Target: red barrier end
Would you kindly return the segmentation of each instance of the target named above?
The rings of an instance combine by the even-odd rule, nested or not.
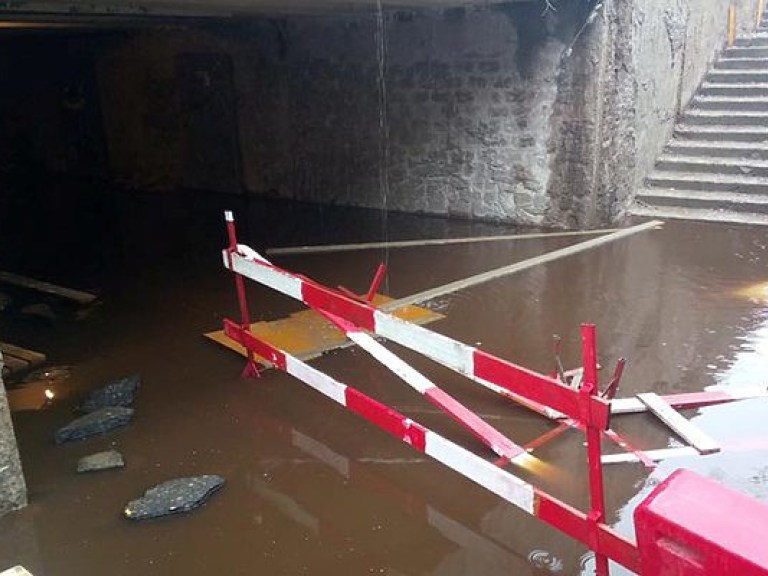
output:
[[[678,470],[657,487],[636,509],[634,514],[638,546],[641,558],[642,576],[768,576],[768,546],[765,541],[768,534],[768,505],[687,470]]]

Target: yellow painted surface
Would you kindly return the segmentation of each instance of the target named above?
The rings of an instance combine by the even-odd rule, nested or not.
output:
[[[728,19],[728,46],[730,47],[734,46],[735,42],[736,32],[736,10],[734,5],[729,6]]]
[[[251,331],[255,336],[292,355],[304,360],[316,357],[327,351],[346,345],[348,341],[343,333],[314,310],[304,310],[279,320],[267,322],[258,322],[251,324]],[[406,306],[391,313],[398,318],[417,324],[423,324],[440,319],[442,315],[422,307],[414,306]],[[205,333],[205,337],[242,355],[247,356],[245,348],[227,337],[222,330]],[[385,305],[393,299],[376,294],[373,302],[377,306]],[[259,359],[260,363],[267,364]]]

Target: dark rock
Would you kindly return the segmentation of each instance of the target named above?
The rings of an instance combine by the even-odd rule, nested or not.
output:
[[[114,450],[110,450],[83,457],[78,461],[77,468],[77,473],[106,470],[125,467],[124,461],[121,453]]]
[[[117,380],[110,383],[105,386],[90,393],[80,408],[83,412],[91,412],[105,407],[124,406],[131,406],[134,401],[136,391],[141,383],[141,376],[137,373]]]
[[[107,432],[118,427],[128,424],[132,418],[134,413],[134,409],[116,406],[101,409],[86,415],[73,421],[56,431],[55,436],[55,443],[60,444],[68,441],[81,439]]]
[[[129,502],[123,512],[125,517],[132,520],[141,520],[190,511],[204,504],[209,497],[224,485],[225,479],[217,475],[205,475],[196,477],[181,478],[165,482],[147,490],[141,498]]]

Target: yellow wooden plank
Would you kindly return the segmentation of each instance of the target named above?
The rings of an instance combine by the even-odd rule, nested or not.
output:
[[[316,357],[327,351],[350,345],[344,334],[314,310],[303,310],[283,319],[267,322],[258,322],[251,324],[251,331],[255,336],[284,351],[303,360]],[[409,305],[392,312],[396,317],[417,324],[423,324],[443,318],[441,314],[422,307]],[[242,355],[247,356],[245,348],[228,338],[221,329],[213,332],[205,333],[205,337]],[[382,306],[393,300],[388,297],[376,294],[374,301],[375,306]],[[260,362],[266,365],[265,361]]]

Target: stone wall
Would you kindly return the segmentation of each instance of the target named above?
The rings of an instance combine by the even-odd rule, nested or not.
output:
[[[2,379],[2,371],[3,363],[2,356],[0,352],[0,516],[26,505],[26,487],[19,457],[4,385]]]
[[[182,146],[188,138],[175,64],[183,54],[221,53],[232,59],[240,158],[238,179],[246,191],[302,200],[534,224],[543,223],[550,208],[549,191],[552,158],[550,125],[557,97],[560,56],[576,31],[581,3],[545,15],[537,2],[501,6],[273,19],[191,31],[182,29],[137,35],[126,41],[113,43],[97,60],[113,177],[140,188],[160,188],[186,185]]]

